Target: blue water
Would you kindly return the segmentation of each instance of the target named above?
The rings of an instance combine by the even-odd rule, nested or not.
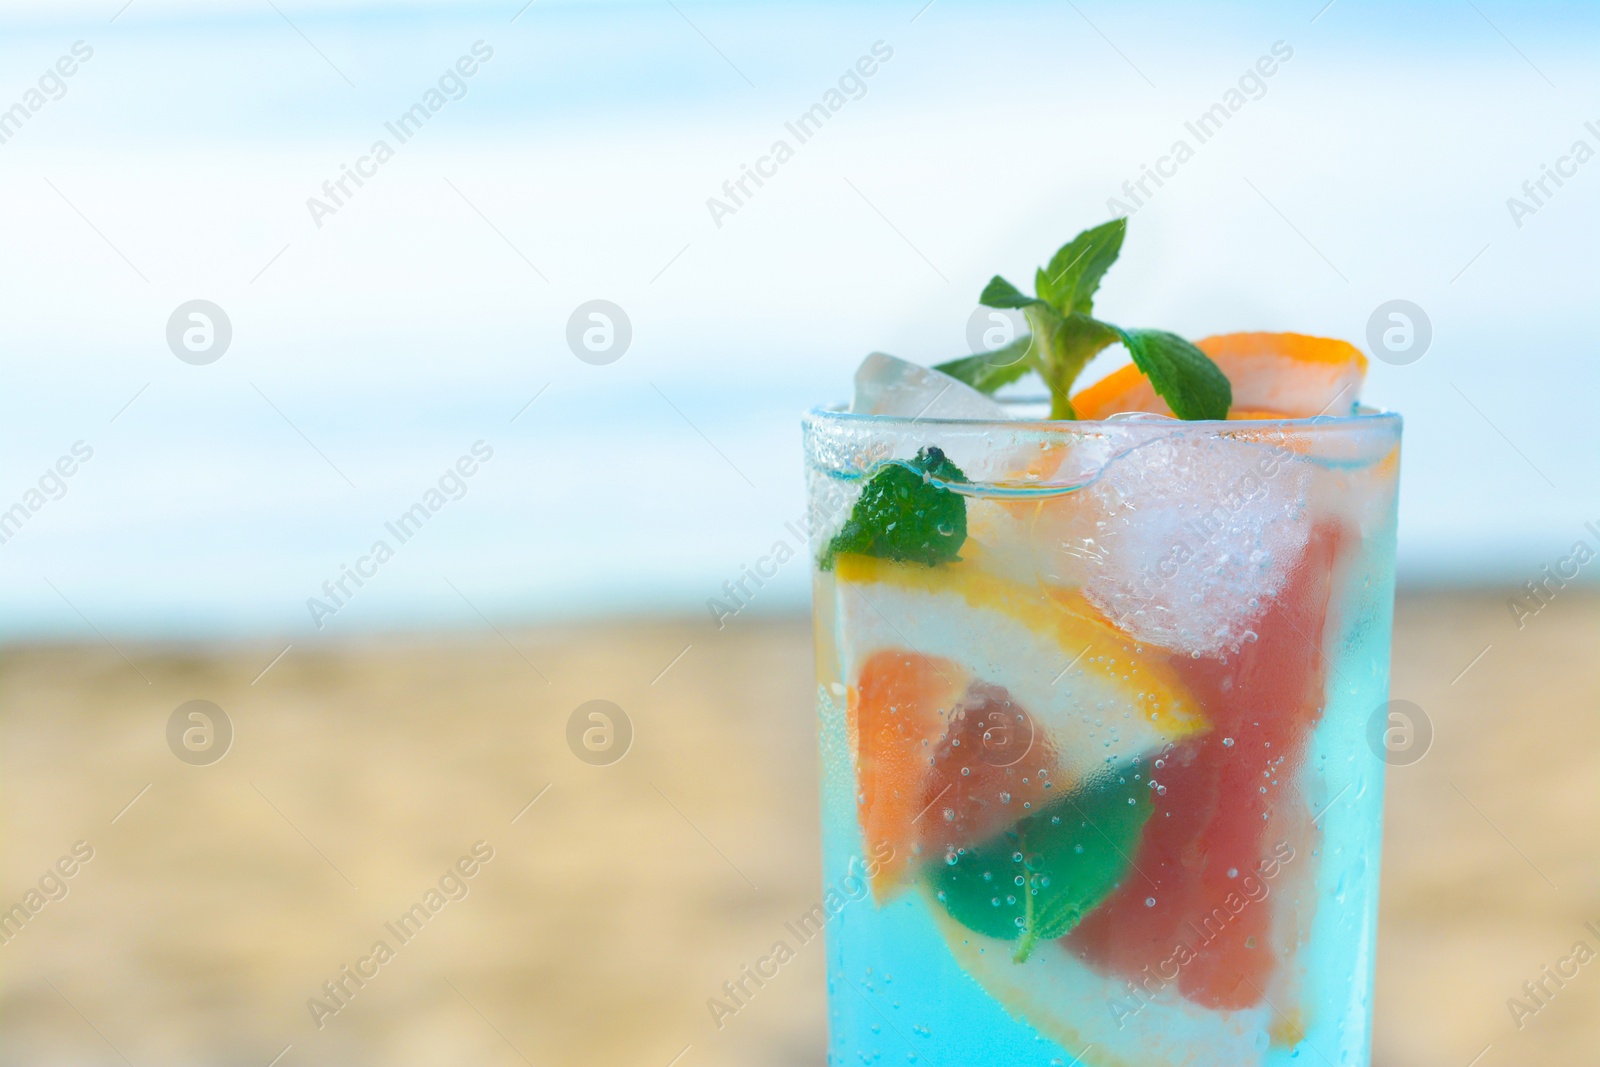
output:
[[[1369,1063],[1385,762],[1370,745],[1369,721],[1387,702],[1394,580],[1391,563],[1397,523],[1392,508],[1372,516],[1357,552],[1338,567],[1320,654],[1325,656],[1325,704],[1296,777],[1278,795],[1318,830],[1293,840],[1297,853],[1269,890],[1285,896],[1275,910],[1312,918],[1291,942],[1298,946],[1279,968],[1268,1003],[1238,1014],[1243,1041],[1220,1053],[1206,1041],[1167,1031],[1160,1010],[1183,1004],[1170,986],[1156,992],[1153,1004],[1126,1018],[1126,1029],[1106,1026],[1121,990],[1049,1004],[1050,986],[1034,990],[1066,1027],[1097,1037],[1066,1046],[1021,1003],[1007,1002],[961,966],[947,940],[950,923],[935,916],[939,905],[918,889],[843,910],[828,934],[830,1064],[835,1067],[887,1063],[958,1067],[981,1063],[1045,1067],[1085,1064],[1296,1067],[1309,1061],[1363,1067]],[[825,885],[862,871],[865,860],[856,809],[857,789],[845,711],[829,692],[837,671],[827,638],[820,644],[819,690]],[[832,582],[821,581],[819,626],[830,627]],[[1267,1036],[1290,1016],[1303,1028],[1298,1040]],[[1044,982],[1032,960],[1016,983]],[[1170,1042],[1179,1046],[1163,1054],[1140,1048]],[[1291,646],[1279,654],[1306,654]],[[1138,1001],[1121,996],[1124,1008]]]

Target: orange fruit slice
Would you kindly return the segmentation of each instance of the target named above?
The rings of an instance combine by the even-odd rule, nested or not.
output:
[[[1357,401],[1368,363],[1365,356],[1348,342],[1293,333],[1256,333],[1219,334],[1196,342],[1230,380],[1233,396],[1230,418],[1303,418],[1342,413]],[[1071,400],[1079,418],[1099,420],[1120,412],[1173,413],[1140,371],[1130,364],[1074,395]]]
[[[910,865],[942,857],[1034,812],[1047,797],[1065,792],[1111,763],[1125,762],[1206,729],[1206,724],[1171,668],[1144,653],[1077,596],[1049,595],[1039,585],[986,570],[980,546],[968,545],[965,559],[933,567],[844,553],[836,559],[836,631],[843,676],[851,690],[849,714],[857,777],[858,817],[867,853],[887,843],[895,852],[873,881],[880,900],[902,882]]]
[[[896,648],[873,651],[862,664],[856,681],[849,691],[848,720],[856,758],[858,817],[868,855],[887,843],[893,850],[873,874],[873,890],[881,896],[898,882],[911,860],[918,818],[924,806],[923,783],[932,744],[943,734],[945,717],[967,686],[967,673],[955,663]]]

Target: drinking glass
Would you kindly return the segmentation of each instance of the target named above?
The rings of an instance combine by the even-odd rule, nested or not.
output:
[[[827,935],[830,1063],[1128,1067],[1368,1064],[1401,419],[1362,408],[1348,417],[1191,423],[1138,414],[1104,421],[970,421],[872,416],[818,408],[803,419],[814,581]],[[887,518],[908,527],[872,542],[860,530]]]

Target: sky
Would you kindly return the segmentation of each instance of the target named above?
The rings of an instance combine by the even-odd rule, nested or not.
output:
[[[46,501],[0,545],[0,637],[275,634],[310,641],[379,630],[653,613],[696,614],[803,511],[799,414],[846,397],[853,366],[874,349],[929,363],[966,353],[966,323],[992,273],[1022,280],[1075,232],[1130,209],[1128,239],[1096,305],[1112,321],[1197,336],[1252,328],[1366,339],[1375,312],[1397,299],[1422,309],[1432,340],[1414,363],[1373,362],[1364,400],[1406,416],[1399,555],[1402,581],[1519,587],[1584,539],[1600,547],[1600,376],[1593,354],[1600,164],[1576,148],[1600,149],[1599,9],[1577,4],[1446,3],[1002,4],[413,3],[114,3],[10,3],[0,10],[0,110],[39,103],[0,145],[0,511],[40,491]],[[444,478],[447,503],[331,617],[306,604]],[[569,320],[594,299],[622,308],[632,339],[612,363],[585,362],[568,344]],[[220,358],[198,365],[175,356],[168,321],[195,299],[221,307],[232,335]],[[762,591],[754,612],[801,610],[809,593],[798,563]],[[803,144],[787,127],[842,82],[845,103]],[[1186,126],[1240,87],[1245,103],[1203,144]],[[433,90],[441,106],[403,142],[388,127]],[[734,202],[723,186],[759,163],[771,176]],[[1159,164],[1171,176],[1134,199],[1125,187]]]

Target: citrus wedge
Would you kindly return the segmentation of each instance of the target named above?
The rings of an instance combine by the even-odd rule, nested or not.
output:
[[[1271,1010],[1266,1004],[1234,1012],[1205,1009],[1163,989],[1160,979],[1141,977],[1150,996],[1139,992],[1141,987],[1118,975],[1099,975],[1061,941],[1044,942],[1022,963],[1014,962],[1015,943],[975,933],[950,916],[929,890],[925,905],[958,964],[1014,1017],[1027,1024],[1088,1067],[1193,1067],[1198,1064],[1226,1064],[1230,1067],[1258,1067],[1269,1053],[1258,1037],[1272,1024]],[[1170,956],[1170,949],[1156,960],[1157,967]]]
[[[881,894],[900,879],[911,858],[913,824],[923,806],[922,788],[928,761],[927,748],[942,735],[945,717],[967,686],[967,673],[952,661],[928,657],[902,649],[879,649],[865,658],[849,691],[848,722],[856,761],[858,818],[867,852],[875,854],[884,842],[894,848],[873,877],[873,889]]]
[[[1226,1009],[1253,1007],[1267,1000],[1277,966],[1296,946],[1279,943],[1273,931],[1297,929],[1284,913],[1310,908],[1293,887],[1307,880],[1277,877],[1284,863],[1304,868],[1314,863],[1315,828],[1281,816],[1308,807],[1295,796],[1309,738],[1323,709],[1325,677],[1322,641],[1340,528],[1324,523],[1314,529],[1285,590],[1252,622],[1260,637],[1226,660],[1173,657],[1173,663],[1214,725],[1210,734],[1182,741],[1150,774],[1161,788],[1134,862],[1143,877],[1128,881],[1068,936],[1067,945],[1097,969],[1133,982],[1181,940],[1193,951],[1175,980],[1180,995],[1203,1007]]]
[[[1152,661],[1080,599],[1065,598],[986,570],[975,544],[968,558],[934,567],[842,553],[835,564],[838,646],[850,688],[860,823],[869,848],[887,842],[899,857],[916,860],[967,847],[1040,809],[1043,803],[1110,765],[1127,763],[1206,728],[1170,667]],[[875,889],[882,895],[906,872],[904,859],[881,870]]]
[[[1228,378],[1232,388],[1231,418],[1301,418],[1346,412],[1358,400],[1367,365],[1366,356],[1348,342],[1293,333],[1236,333],[1208,337],[1196,342]],[[1072,396],[1073,407],[1080,419],[1102,419],[1119,412],[1146,412],[1171,415],[1171,410],[1136,366],[1128,365]]]

